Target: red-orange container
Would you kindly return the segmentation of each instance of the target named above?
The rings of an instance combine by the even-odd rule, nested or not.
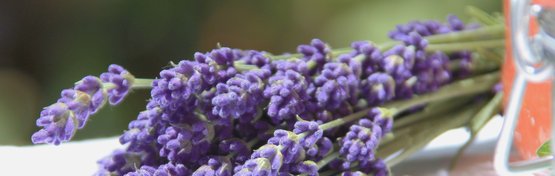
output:
[[[530,159],[537,158],[535,153],[539,146],[550,139],[551,127],[551,115],[552,111],[551,106],[552,100],[548,97],[551,97],[551,83],[547,81],[546,82],[534,83],[529,83],[526,89],[523,99],[522,109],[520,113],[518,122],[514,136],[514,142],[521,157],[526,160]],[[510,30],[510,0],[504,0],[504,5],[506,33],[506,56],[502,71],[503,72],[502,81],[505,94],[504,101],[504,105],[507,105],[508,98],[509,94],[515,74],[515,70],[513,62],[512,54]],[[533,0],[533,4],[539,4],[544,7],[555,7],[555,0]],[[530,23],[530,35],[534,35],[538,30],[538,26],[535,20],[531,18]]]

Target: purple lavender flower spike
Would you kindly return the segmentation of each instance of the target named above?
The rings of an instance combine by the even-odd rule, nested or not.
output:
[[[387,133],[391,131],[392,127],[392,120],[391,113],[387,109],[377,108],[373,108],[369,113],[369,119],[360,119],[358,124],[352,125],[349,131],[341,141],[341,148],[339,151],[340,154],[345,157],[345,161],[343,164],[343,168],[349,168],[353,162],[368,162],[374,160],[375,156],[375,150],[379,144],[382,137]]]
[[[448,66],[449,60],[448,56],[441,52],[436,52],[436,53],[429,55],[424,62],[418,64],[426,65],[425,69],[421,69],[416,72],[416,75],[418,80],[415,85],[414,89],[416,93],[424,93],[437,90],[441,86],[450,81],[451,75]]]
[[[194,162],[199,159],[203,156],[209,151],[205,150],[210,146],[211,142],[214,137],[214,130],[212,126],[202,122],[198,122],[193,124],[189,127],[176,127],[172,126],[167,128],[165,134],[160,135],[157,140],[159,144],[163,145],[163,147],[160,151],[160,156],[167,157],[171,161],[176,161],[184,163],[190,162]]]
[[[227,118],[232,117],[237,118],[243,121],[252,121],[259,110],[259,105],[264,102],[263,95],[264,81],[254,72],[247,72],[243,74],[238,74],[234,77],[228,80],[225,84],[221,83],[217,85],[216,96],[212,99],[212,103],[214,106],[212,113],[223,118]]]
[[[296,72],[304,76],[305,77],[309,77],[308,71],[309,72],[307,63],[305,61],[299,60],[286,60],[288,61],[283,60],[280,60],[272,62],[272,67],[275,68],[276,72],[275,75],[281,75],[286,74],[287,71],[291,70]]]
[[[154,176],[157,169],[151,166],[141,166],[138,170],[125,174],[125,176]]]
[[[295,127],[293,131],[295,134],[308,133],[304,137],[300,139],[301,146],[302,144],[305,149],[311,148],[313,146],[322,138],[323,134],[323,130],[320,129],[318,123],[313,121],[297,121],[294,126]]]
[[[164,164],[159,166],[154,173],[154,176],[176,176],[187,175],[191,175],[191,170],[188,169],[185,165],[181,164],[174,164],[170,162],[166,164]]]
[[[346,64],[350,67],[354,74],[359,77],[362,75],[363,77],[375,72],[379,69],[380,62],[383,57],[381,52],[373,43],[366,41],[357,41],[350,44],[353,49],[352,53],[340,55],[338,58],[339,61]]]
[[[208,160],[208,164],[204,165],[203,165],[196,170],[192,175],[193,176],[232,176],[233,171],[231,163],[228,158],[222,157],[212,157]]]
[[[319,39],[313,39],[310,45],[300,45],[297,49],[298,52],[303,55],[302,59],[306,62],[310,61],[315,62],[316,66],[316,67],[311,70],[310,69],[309,75],[313,75],[323,68],[322,67],[330,60],[331,56],[328,54],[332,53],[330,48],[326,43]]]
[[[253,175],[268,176],[277,175],[283,165],[283,161],[284,159],[279,147],[275,145],[270,144],[266,144],[258,149],[251,155],[251,159],[247,160],[243,165],[240,165],[235,168],[235,176],[249,176]]]
[[[62,103],[56,103],[45,108],[41,111],[41,115],[38,120],[37,118],[36,125],[44,128],[36,132],[32,136],[32,141],[34,144],[43,143],[50,143],[58,145],[62,142],[69,141],[73,136],[77,129],[78,122],[72,111],[70,111],[66,105]]]
[[[296,172],[295,176],[296,175],[302,175],[313,176],[317,176],[319,175],[318,171],[318,167],[316,163],[313,161],[308,160],[297,164],[294,169]]]
[[[378,158],[378,159],[372,161],[359,163],[361,164],[359,166],[360,170],[364,173],[367,173],[371,175],[380,176],[385,176],[389,175],[389,172],[387,167],[384,161],[383,160]]]
[[[78,82],[77,82],[74,88],[76,91],[80,91],[90,95],[89,111],[92,114],[96,113],[105,103],[107,99],[107,93],[105,89],[103,88],[102,81],[97,77],[91,76],[87,76]]]
[[[109,103],[113,105],[119,104],[128,93],[134,81],[135,77],[122,67],[115,64],[109,65],[108,72],[100,74],[100,79],[105,83],[112,83],[115,87],[107,90]]]
[[[379,143],[379,139],[382,135],[381,128],[377,125],[372,124],[370,120],[365,119],[361,119],[358,124],[351,126],[349,131],[341,141],[341,147],[339,151],[341,155],[347,159],[343,165],[344,168],[349,168],[352,163],[358,161],[367,161],[375,159],[374,152],[377,147]]]
[[[228,155],[232,153],[234,153],[235,154],[232,160],[236,163],[243,163],[247,160],[248,160],[251,154],[251,152],[250,148],[245,141],[238,139],[226,139],[228,140],[223,140],[219,145],[219,151],[224,155]]]
[[[123,175],[127,173],[135,170],[135,166],[140,166],[141,157],[140,154],[119,149],[114,151],[111,155],[104,158],[98,161],[99,167],[100,165],[100,170],[95,175],[101,176],[102,175]]]
[[[292,132],[284,130],[278,130],[274,131],[274,136],[268,140],[268,144],[271,144],[280,146],[281,152],[283,156],[283,163],[288,164],[296,163],[303,160],[305,156],[305,151],[303,147],[299,142],[299,140],[300,140],[298,135]]]
[[[369,105],[379,105],[384,103],[394,98],[395,96],[395,80],[389,74],[383,73],[374,73],[362,82],[362,96],[365,98]]]
[[[58,103],[62,103],[66,105],[70,111],[72,111],[76,118],[78,122],[78,128],[80,129],[84,127],[86,122],[87,122],[88,118],[92,113],[90,103],[91,105],[91,96],[85,92],[79,91],[72,89],[64,89],[61,94],[61,98],[58,101]]]
[[[200,75],[195,71],[195,67],[199,64],[191,61],[181,61],[178,65],[173,68],[168,69],[160,72],[160,78],[153,80],[153,87],[151,91],[152,100],[159,104],[163,108],[169,107],[169,109],[176,109],[181,106],[182,102],[191,101],[192,93],[195,93],[195,90],[192,84],[189,84],[189,82],[196,81],[194,85],[198,87],[204,85],[201,78],[197,77]],[[195,80],[193,80],[193,77],[197,78],[199,78]]]
[[[465,24],[455,15],[449,14],[451,15],[448,15],[447,19],[449,26],[452,31],[460,31],[465,29]]]
[[[287,70],[281,74],[276,73],[275,75],[269,78],[268,83],[263,93],[265,98],[271,99],[268,106],[267,114],[272,118],[273,123],[279,123],[284,120],[292,118],[296,114],[302,113],[305,109],[305,104],[309,98],[306,91],[308,84],[304,76],[295,71],[291,70]]]
[[[412,47],[407,47],[403,45],[397,45],[384,53],[385,58],[383,60],[381,65],[384,71],[389,74],[393,76],[396,81],[403,81],[407,79],[411,76],[411,71],[413,68],[415,63],[416,55],[415,49]]]
[[[342,176],[368,176],[368,175],[360,171],[344,171],[346,172],[342,172],[341,175]]]
[[[320,107],[333,110],[339,108],[341,104],[345,101],[355,103],[356,99],[357,99],[359,82],[358,78],[346,64],[340,63],[327,63],[322,71],[320,75],[315,78],[314,82],[317,89],[315,93],[316,98]]]
[[[265,54],[266,53],[253,50],[248,50],[245,55],[240,59],[246,63],[244,64],[255,65],[260,68],[271,64],[271,60],[263,54]]]
[[[373,124],[377,124],[381,129],[382,132],[382,136],[390,132],[391,132],[393,126],[392,113],[388,109],[380,108],[373,108],[368,114],[368,118]],[[368,121],[364,121],[366,122],[363,122],[365,126],[369,126],[371,124],[367,124]]]
[[[195,53],[195,60],[199,63],[196,69],[200,72],[202,76],[204,81],[209,85],[214,85],[219,82],[223,82],[232,77],[238,72],[233,66],[234,61],[238,60],[243,56],[240,53],[226,47],[221,48],[215,49],[210,52],[205,54],[199,53]]]
[[[140,112],[136,120],[131,121],[128,126],[128,130],[126,131],[120,136],[119,140],[121,144],[126,144],[126,143],[143,141],[144,142],[150,142],[156,140],[156,136],[158,135],[160,130],[164,129],[165,126],[160,123],[162,113],[162,109],[154,106],[155,102],[152,101],[148,103],[153,107],[149,107],[147,110]]]

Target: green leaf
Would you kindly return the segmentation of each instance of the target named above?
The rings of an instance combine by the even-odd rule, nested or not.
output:
[[[536,154],[540,157],[548,156],[551,155],[551,150],[550,146],[551,144],[551,140],[549,140],[547,141],[540,146],[536,152]]]

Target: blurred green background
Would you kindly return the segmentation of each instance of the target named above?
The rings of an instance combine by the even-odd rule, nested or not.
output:
[[[387,41],[387,32],[398,24],[417,19],[427,19],[444,20],[447,14],[455,14],[467,21],[464,11],[466,6],[472,5],[489,12],[500,12],[502,5],[500,0],[341,0],[333,1],[311,0],[296,1],[292,0],[268,1],[250,0],[228,1],[172,1],[116,0],[78,1],[51,0],[47,1],[13,1],[0,3],[0,145],[24,145],[30,143],[30,135],[39,128],[34,126],[41,108],[56,101],[62,89],[71,87],[73,83],[86,75],[98,75],[105,70],[110,63],[121,64],[137,77],[154,78],[169,62],[190,58],[195,51],[207,51],[215,47],[218,42],[225,46],[237,48],[265,50],[273,53],[294,52],[297,45],[307,43],[313,38],[321,38],[333,47],[345,47],[355,40],[371,40],[378,42]],[[120,106],[105,108],[92,117],[88,125],[75,136],[76,140],[120,135],[128,124],[144,108],[150,91],[134,91]]]

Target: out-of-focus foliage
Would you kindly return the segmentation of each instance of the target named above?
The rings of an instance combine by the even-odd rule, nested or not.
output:
[[[206,51],[215,47],[218,42],[225,46],[266,50],[274,53],[294,52],[297,45],[308,42],[313,38],[320,38],[336,47],[344,47],[354,40],[372,40],[378,42],[387,40],[387,32],[397,24],[416,19],[435,19],[440,20],[448,14],[453,13],[465,19],[464,8],[468,5],[476,6],[489,12],[501,11],[501,0],[380,0],[362,1],[358,0],[330,1],[313,0],[303,1],[261,1],[251,0],[229,1],[165,1],[127,0],[71,1],[51,0],[49,1],[16,1],[2,2],[0,12],[0,144],[29,144],[31,132],[36,131],[35,122],[41,108],[55,102],[63,88],[71,87],[73,83],[86,75],[97,75],[105,70],[110,63],[120,64],[138,77],[156,77],[161,67],[167,66],[169,62],[190,58],[195,51]],[[76,135],[77,139],[118,135],[145,105],[148,91],[136,91],[119,106],[106,108],[92,118],[86,128]]]

